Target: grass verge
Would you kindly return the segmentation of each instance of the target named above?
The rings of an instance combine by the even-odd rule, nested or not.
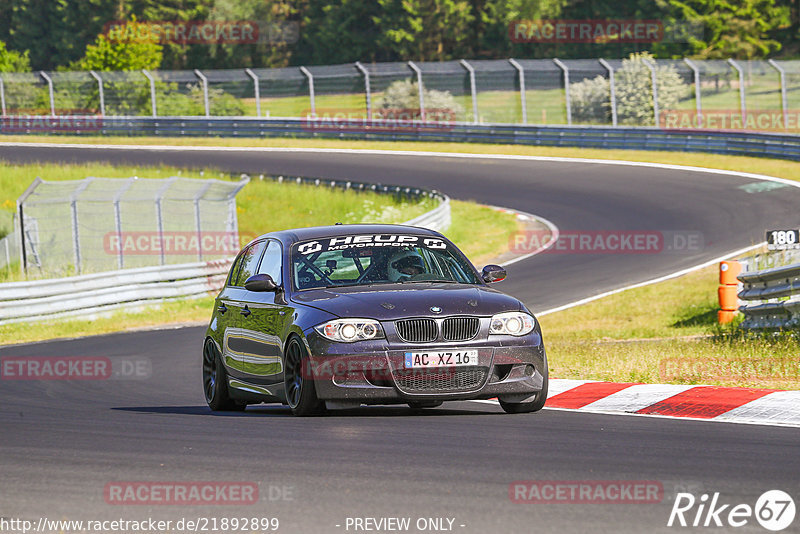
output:
[[[742,337],[730,328],[722,329],[716,324],[718,267],[712,266],[675,279],[618,293],[584,305],[551,314],[540,318],[548,353],[551,376],[559,378],[586,379],[621,382],[693,384],[784,389],[800,389],[800,367],[797,360],[800,344],[796,335]]]

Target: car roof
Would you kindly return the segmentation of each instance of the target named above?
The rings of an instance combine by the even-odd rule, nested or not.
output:
[[[395,224],[342,224],[340,225],[333,225],[301,228],[279,231],[266,234],[258,238],[268,237],[275,238],[288,245],[296,242],[343,235],[370,234],[395,234],[399,233],[415,235],[427,235],[439,237],[443,237],[440,233],[426,228]]]

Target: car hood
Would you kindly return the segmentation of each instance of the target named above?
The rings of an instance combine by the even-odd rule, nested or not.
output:
[[[482,286],[454,284],[398,284],[364,287],[350,287],[308,290],[300,292],[292,296],[293,301],[325,311],[341,317],[355,317],[382,320],[393,320],[406,317],[463,315],[489,316],[500,312],[521,310],[522,306],[518,300],[496,290]],[[441,308],[441,312],[437,313],[432,312],[431,307]]]

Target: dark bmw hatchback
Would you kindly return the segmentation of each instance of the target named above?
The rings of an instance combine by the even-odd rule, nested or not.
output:
[[[339,225],[282,231],[263,235],[246,245],[233,262],[227,281],[217,298],[203,348],[203,388],[211,410],[243,410],[248,403],[286,403],[295,415],[316,415],[328,409],[357,407],[363,404],[406,404],[416,409],[437,407],[445,401],[497,398],[507,413],[535,412],[542,408],[547,397],[548,369],[540,327],[534,316],[520,301],[488,286],[505,278],[504,268],[488,264],[480,274],[458,248],[440,233],[420,228],[396,225]]]

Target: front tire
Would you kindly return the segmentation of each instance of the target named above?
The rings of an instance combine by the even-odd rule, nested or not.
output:
[[[546,372],[543,377],[543,386],[541,391],[536,394],[536,398],[532,401],[520,403],[509,403],[499,400],[500,405],[505,412],[510,414],[529,413],[540,411],[545,405],[548,393],[549,373]]]
[[[233,400],[229,395],[227,383],[227,375],[219,353],[214,343],[211,339],[207,339],[203,351],[203,383],[205,398],[208,405],[212,411],[243,411],[246,407],[246,403]]]
[[[284,358],[284,384],[287,403],[295,416],[310,416],[323,414],[325,410],[324,403],[317,398],[314,381],[311,376],[311,368],[307,352],[297,337],[292,337],[286,347]]]

